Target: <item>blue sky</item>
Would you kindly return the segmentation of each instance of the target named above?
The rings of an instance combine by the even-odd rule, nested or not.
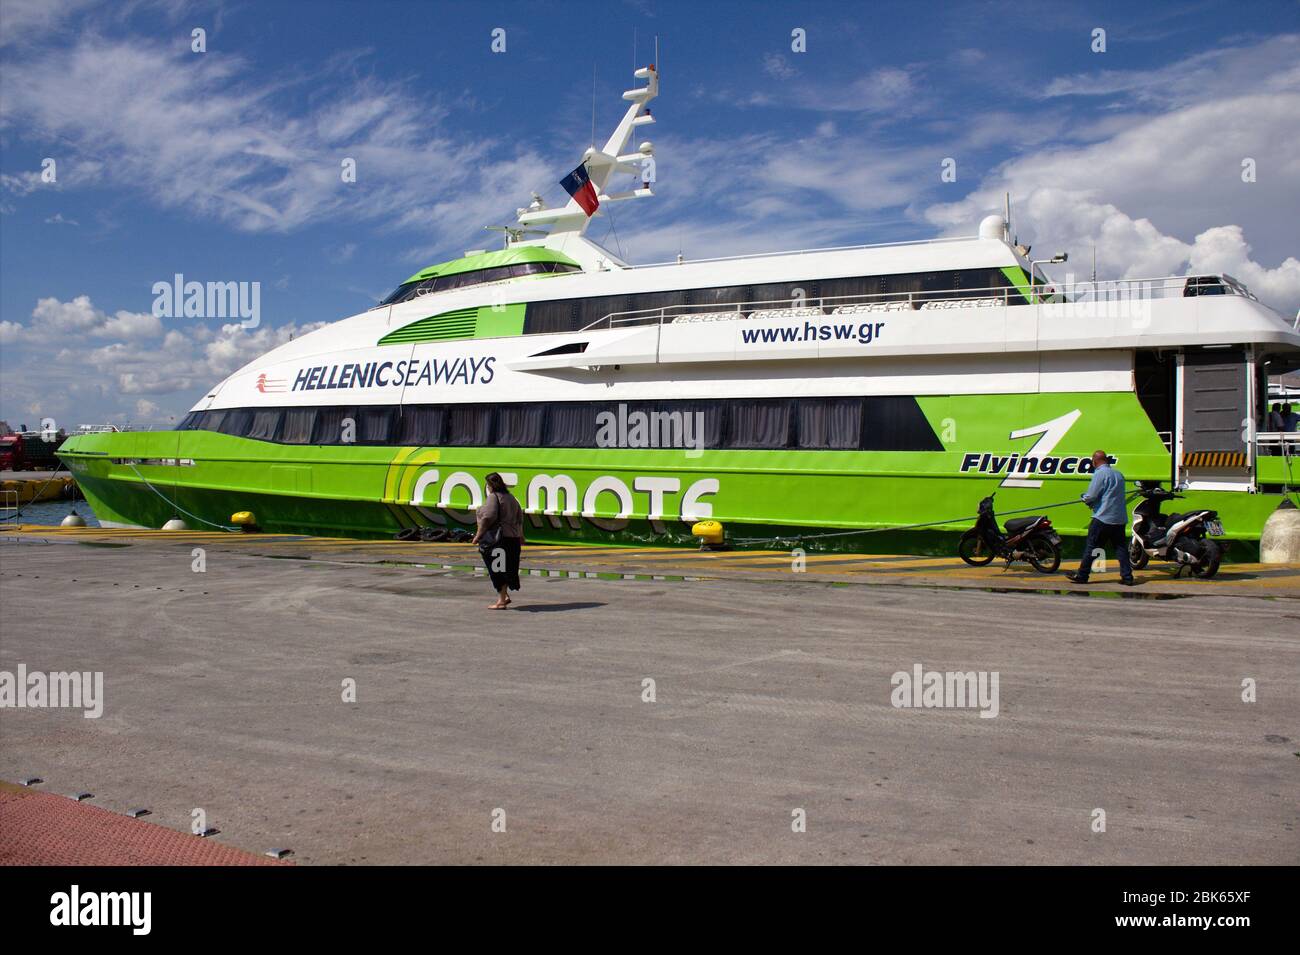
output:
[[[0,419],[31,425],[48,416],[67,428],[95,420],[164,427],[224,375],[301,329],[360,311],[421,266],[496,242],[481,226],[508,221],[533,189],[558,202],[560,180],[590,141],[594,67],[598,139],[620,115],[634,60],[645,63],[660,36],[662,88],[656,103],[657,198],[621,206],[588,233],[635,262],[690,257],[967,233],[1012,190],[1019,236],[1044,252],[1068,250],[1082,269],[1095,243],[1103,277],[1230,271],[1288,316],[1300,306],[1300,157],[1300,8],[1293,2],[1203,2],[1159,4],[623,3],[209,3],[4,0],[0,29]],[[249,330],[209,322],[153,319],[151,286],[179,272],[194,280],[261,282],[262,326]],[[341,158],[357,159],[357,182],[340,181]],[[43,158],[56,158],[58,182],[39,181]],[[506,29],[506,53],[491,53],[491,30]],[[206,30],[207,53],[190,51],[193,28]],[[957,182],[940,181],[941,161],[956,159]],[[806,30],[807,52],[791,51],[792,29]],[[1257,181],[1242,182],[1241,161],[1255,159]],[[1105,53],[1091,50],[1096,28],[1106,30]]]

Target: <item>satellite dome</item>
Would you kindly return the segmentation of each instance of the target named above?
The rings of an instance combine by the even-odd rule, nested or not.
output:
[[[994,214],[986,217],[979,224],[979,237],[987,239],[1005,240],[1006,223],[1002,216]]]

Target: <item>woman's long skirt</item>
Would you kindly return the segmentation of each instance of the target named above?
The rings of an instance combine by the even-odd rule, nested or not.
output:
[[[497,544],[490,547],[480,545],[480,550],[494,590],[499,591],[503,585],[512,590],[520,590],[519,567],[522,541],[517,538],[501,538]]]

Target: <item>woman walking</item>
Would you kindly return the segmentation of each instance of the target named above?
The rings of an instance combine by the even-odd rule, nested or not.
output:
[[[520,553],[523,540],[523,517],[522,508],[498,473],[494,472],[486,476],[486,500],[477,513],[477,531],[472,541],[480,550],[498,599],[489,609],[506,609],[512,601],[507,590],[520,590],[519,573]]]

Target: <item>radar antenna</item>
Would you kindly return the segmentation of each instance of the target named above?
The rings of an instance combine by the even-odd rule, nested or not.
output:
[[[602,148],[590,147],[583,153],[582,159],[600,204],[654,196],[649,183],[638,181],[631,190],[609,194],[607,188],[614,175],[621,173],[641,176],[644,162],[655,155],[652,142],[642,142],[634,152],[625,152],[635,129],[655,122],[647,104],[658,95],[659,74],[654,63],[634,71],[635,78],[646,80],[646,85],[626,91],[621,97],[631,104]],[[505,231],[507,245],[521,241],[524,235],[543,234],[549,239],[582,235],[591,221],[576,200],[571,199],[562,207],[547,209],[537,193],[529,207],[516,210],[518,227],[486,227],[496,231]],[[550,232],[537,233],[534,226],[550,226]]]

